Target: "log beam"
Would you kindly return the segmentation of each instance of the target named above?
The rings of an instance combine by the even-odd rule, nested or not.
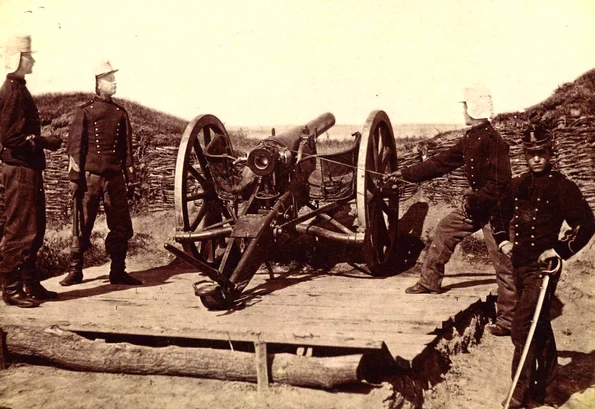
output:
[[[75,333],[53,326],[45,329],[19,326],[4,326],[6,349],[11,355],[40,358],[63,368],[82,371],[138,374],[145,375],[154,374],[201,377],[235,381],[258,382],[258,372],[263,370],[262,365],[266,365],[268,374],[261,377],[263,385],[267,377],[272,382],[312,388],[333,389],[340,385],[360,382],[358,371],[363,354],[357,354],[334,357],[305,357],[286,353],[266,354],[266,344],[255,345],[260,361],[259,366],[255,365],[255,353],[216,349],[170,346],[157,348],[123,343],[108,343],[89,340]]]

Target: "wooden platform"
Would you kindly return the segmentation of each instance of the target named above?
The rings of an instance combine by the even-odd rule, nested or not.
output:
[[[165,266],[131,273],[145,282],[144,286],[134,288],[109,285],[105,266],[86,269],[84,283],[66,288],[58,285],[59,277],[46,280],[44,286],[60,293],[58,301],[44,303],[39,309],[21,309],[0,304],[0,325],[46,326],[57,325],[75,332],[90,332],[158,336],[227,341],[233,348],[233,343],[241,341],[301,346],[319,346],[364,349],[381,349],[385,344],[393,358],[400,363],[409,363],[437,337],[444,323],[496,290],[495,277],[489,265],[481,271],[448,272],[443,285],[446,292],[438,295],[406,295],[403,290],[416,282],[418,275],[410,273],[386,278],[371,277],[346,264],[338,264],[331,273],[306,270],[292,271],[278,271],[272,281],[265,270],[260,270],[250,284],[237,309],[224,312],[207,311],[193,292],[192,283],[199,280],[198,274],[184,267]]]

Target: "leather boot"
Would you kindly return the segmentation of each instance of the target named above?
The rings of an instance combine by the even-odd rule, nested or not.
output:
[[[40,280],[40,275],[34,264],[28,264],[23,267],[22,274],[23,290],[29,297],[40,301],[53,299],[57,299],[57,292],[49,291],[41,285]]]
[[[109,278],[111,284],[132,285],[142,285],[142,281],[136,279],[129,275],[125,270],[125,261],[126,253],[111,253],[111,262]]]
[[[23,284],[23,291],[31,298],[42,301],[47,300],[56,299],[58,295],[57,292],[47,290],[39,281],[35,281],[31,282],[27,282]]]
[[[29,297],[23,290],[21,280],[17,278],[15,273],[14,273],[5,278],[2,290],[2,300],[8,305],[14,305],[23,308],[30,308],[37,307],[41,304],[36,300]]]
[[[69,272],[63,280],[59,282],[60,285],[65,286],[69,286],[82,283],[83,277],[83,271],[82,273],[83,265],[83,253],[71,253]]]

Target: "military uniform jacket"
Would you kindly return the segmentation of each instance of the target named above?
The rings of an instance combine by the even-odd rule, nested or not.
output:
[[[463,166],[470,186],[474,193],[469,199],[469,205],[471,209],[471,215],[478,220],[488,220],[494,207],[511,179],[511,172],[509,156],[509,146],[487,120],[467,130],[462,138],[453,146],[447,150],[431,157],[425,161],[402,169],[402,175],[405,180],[412,182],[421,182],[441,176]]]
[[[97,97],[78,108],[71,124],[68,138],[67,153],[69,157],[69,178],[73,181],[80,180],[81,174],[87,171],[94,174],[107,176],[124,172],[127,181],[132,182],[134,178],[132,147],[132,133],[129,118],[125,109],[114,102],[111,98],[106,100]]]
[[[30,93],[26,87],[26,81],[12,74],[8,74],[4,83],[0,89],[0,141],[3,147],[2,160],[9,165],[23,166],[37,170],[45,170],[46,162],[44,152],[40,143],[35,143],[35,138],[40,136],[40,121],[37,108]]]
[[[532,172],[525,173],[511,181],[496,210],[492,221],[494,236],[499,245],[508,240],[513,240],[512,261],[515,268],[537,261],[540,255],[547,249],[554,249],[561,258],[566,260],[581,249],[589,242],[595,231],[595,218],[590,207],[583,197],[576,184],[557,171],[550,170],[535,176]],[[566,232],[563,238],[559,238],[560,229],[565,220],[571,228]]]

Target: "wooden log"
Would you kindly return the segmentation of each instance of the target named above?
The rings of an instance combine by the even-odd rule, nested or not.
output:
[[[125,343],[107,343],[96,340],[92,341],[77,334],[54,326],[45,329],[8,325],[4,327],[7,352],[14,355],[41,358],[63,368],[83,371],[138,374],[144,375],[153,374],[200,377],[240,381],[257,382],[257,371],[254,353],[227,350],[171,346],[156,348]],[[340,385],[360,382],[358,371],[363,354],[356,354],[334,357],[307,357],[284,353],[267,355],[270,377],[272,382],[315,388],[332,389]]]

